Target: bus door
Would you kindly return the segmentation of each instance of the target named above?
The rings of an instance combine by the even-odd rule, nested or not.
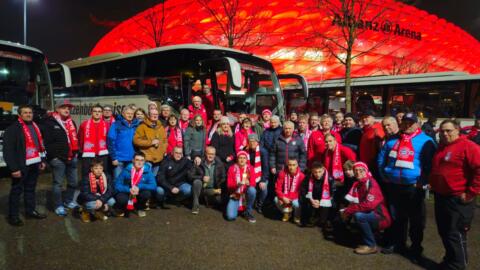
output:
[[[213,95],[215,108],[220,108],[224,107],[226,111],[235,111],[247,106],[244,99],[245,93],[242,89],[242,77],[240,64],[235,59],[227,57],[222,58],[208,59],[200,61],[201,70],[200,71],[200,76],[202,83],[202,88],[209,87]],[[208,81],[209,85],[203,85]]]

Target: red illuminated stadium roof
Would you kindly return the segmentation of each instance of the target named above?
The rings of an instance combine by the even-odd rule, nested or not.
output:
[[[376,1],[380,3],[365,14],[364,25],[368,29],[359,36],[354,48],[354,53],[359,53],[375,44],[382,43],[376,49],[354,59],[352,63],[352,76],[387,75],[402,73],[434,72],[439,71],[463,71],[471,73],[480,73],[480,42],[456,26],[442,19],[414,7],[389,0]],[[234,10],[237,22],[234,32],[241,34],[235,41],[234,47],[247,51],[271,60],[279,73],[301,73],[311,80],[344,77],[344,67],[322,47],[323,41],[320,34],[334,37],[340,34],[339,21],[332,15],[316,7],[314,0],[300,1],[278,0],[238,0],[239,6]],[[228,42],[217,20],[223,20],[222,16],[212,16],[208,9],[198,2],[210,2],[209,6],[220,14],[224,14],[221,3],[226,0],[199,1],[191,0],[168,0],[158,5],[122,22],[99,41],[91,52],[90,56],[113,52],[130,52],[155,47],[158,43],[165,45],[188,43],[211,43],[215,45],[228,46]],[[163,33],[154,37],[153,32],[160,32],[163,18]],[[379,10],[385,10],[380,17],[375,18]]]

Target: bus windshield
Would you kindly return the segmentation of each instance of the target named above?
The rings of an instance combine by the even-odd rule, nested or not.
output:
[[[16,52],[0,48],[0,121],[1,125],[9,124],[16,116],[18,106],[22,104],[40,105],[43,109],[50,109],[51,105],[49,101],[50,93],[50,86],[47,68],[42,54],[29,54],[21,52]]]

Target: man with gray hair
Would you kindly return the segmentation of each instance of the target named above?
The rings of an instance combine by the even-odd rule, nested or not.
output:
[[[168,119],[170,116],[172,112],[171,108],[168,104],[164,104],[160,106],[160,115],[159,119],[163,126],[163,127],[167,127],[168,125]]]
[[[298,163],[301,170],[304,171],[306,167],[306,151],[304,143],[301,137],[294,135],[294,123],[290,121],[285,121],[283,129],[283,133],[276,139],[272,150],[270,153],[269,161],[270,169],[271,173],[275,175],[286,167],[289,159],[294,159],[298,160]]]
[[[122,108],[122,115],[117,117],[117,120],[114,122],[109,130],[107,138],[108,150],[112,160],[112,165],[115,166],[114,171],[114,179],[121,173],[123,169],[133,158],[135,152],[133,142],[135,131],[139,123],[138,119],[134,118],[134,106],[129,105]]]
[[[399,126],[396,119],[394,117],[390,116],[385,116],[382,121],[382,126],[384,130],[386,137],[385,135],[384,141],[386,141],[393,138],[398,137],[400,132]]]

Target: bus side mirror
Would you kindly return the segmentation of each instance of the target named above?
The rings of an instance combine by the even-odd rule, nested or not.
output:
[[[279,74],[278,76],[279,80],[283,80],[283,79],[287,80],[291,80],[295,81],[292,83],[295,85],[299,84],[302,90],[303,95],[305,99],[308,99],[309,95],[309,91],[308,84],[306,80],[302,75],[294,74]]]
[[[222,58],[218,58],[202,60],[200,63],[203,69],[207,69],[215,71],[227,71],[229,84],[235,90],[240,90],[242,87],[242,78],[241,67],[239,63],[235,59],[228,57],[224,57]]]

